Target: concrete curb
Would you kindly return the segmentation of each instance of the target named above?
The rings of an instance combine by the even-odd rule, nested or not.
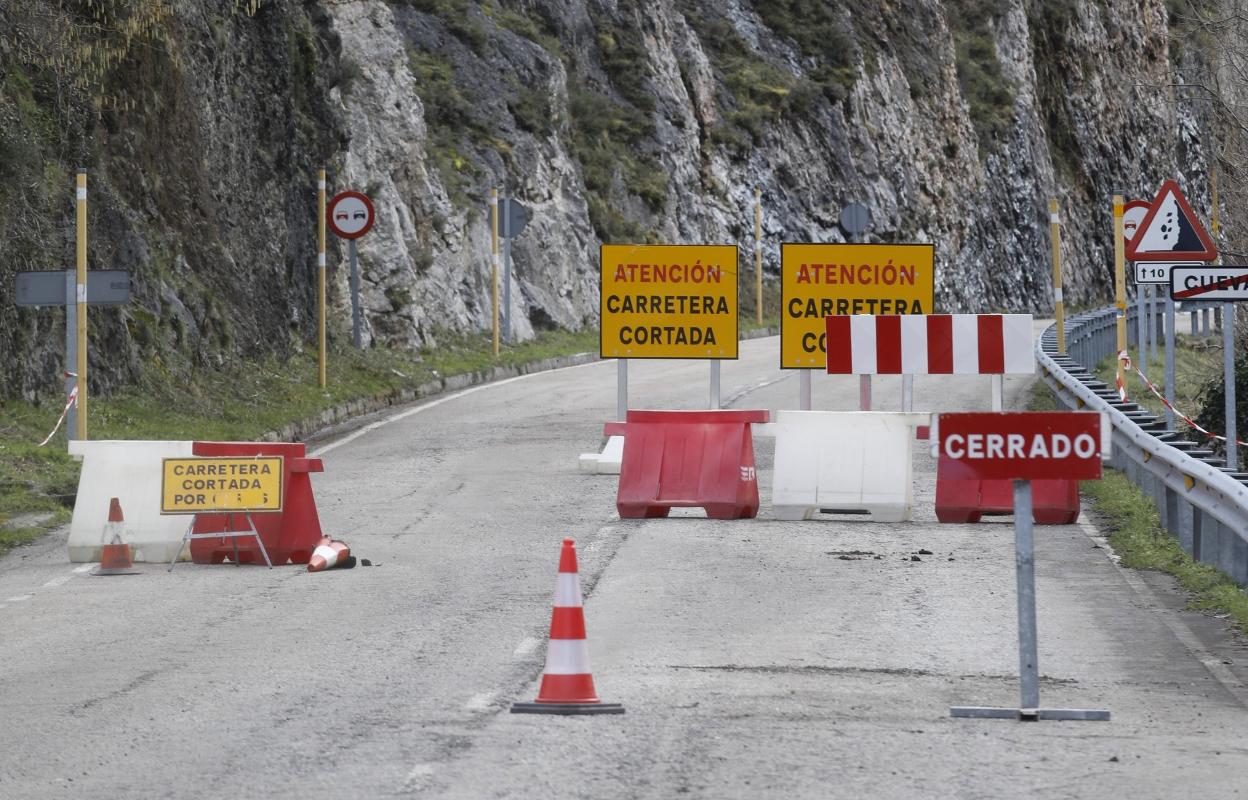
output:
[[[375,396],[348,401],[309,417],[288,424],[277,430],[266,432],[259,437],[258,441],[305,441],[347,421],[391,407],[402,405],[421,399],[478,385],[528,374],[584,364],[601,360],[596,353],[584,352],[565,356],[555,357],[512,366],[497,366],[487,370],[442,377],[424,383],[416,387],[410,387]],[[778,326],[746,331],[740,335],[740,341],[779,335]]]

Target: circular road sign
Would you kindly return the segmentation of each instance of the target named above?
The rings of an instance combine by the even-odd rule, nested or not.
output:
[[[351,240],[360,238],[371,229],[375,220],[374,206],[366,195],[355,191],[344,191],[334,196],[327,206],[327,223],[334,234],[341,238]]]
[[[1148,201],[1135,200],[1124,203],[1123,218],[1124,240],[1129,243],[1139,231],[1139,227],[1151,205]]]
[[[852,235],[858,235],[865,231],[871,224],[871,215],[869,209],[861,203],[853,202],[846,205],[842,210],[840,216],[840,226],[848,233]]]

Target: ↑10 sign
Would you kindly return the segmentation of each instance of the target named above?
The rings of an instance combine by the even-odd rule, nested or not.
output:
[[[738,253],[736,245],[601,245],[601,298],[600,355],[604,358],[736,359],[738,355]]]
[[[1003,413],[953,413],[936,415],[931,434],[933,456],[939,458],[948,478],[967,480],[1006,479],[1030,480],[1045,479],[1093,480],[1101,478],[1102,460],[1110,456],[1112,428],[1106,415],[1094,412],[1007,412]]]
[[[1176,267],[1203,266],[1203,262],[1143,262],[1135,262],[1135,283],[1140,284],[1166,284],[1170,282],[1171,268]]]
[[[283,505],[283,457],[268,457],[167,458],[162,461],[162,497],[161,514],[192,514],[218,512],[281,512]]]

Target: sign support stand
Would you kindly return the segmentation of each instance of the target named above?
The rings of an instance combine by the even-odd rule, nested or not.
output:
[[[811,410],[812,405],[811,374],[813,370],[807,369],[799,369],[799,410]]]
[[[360,281],[356,241],[351,239],[348,246],[350,270],[350,287],[352,298],[352,328],[353,344],[356,349],[360,349],[362,336],[361,327],[360,290]]]
[[[1032,720],[1060,720],[1107,721],[1111,718],[1109,710],[1041,708],[1039,700],[1039,681],[1035,587],[1032,486],[1030,480],[1014,480],[1013,486],[1020,677],[1020,708],[957,706],[950,708],[951,717]]]
[[[622,358],[617,359],[617,421],[626,421],[628,405],[628,359]]]
[[[1174,300],[1168,292],[1166,298],[1165,321],[1165,396],[1166,400],[1165,419],[1167,429],[1173,430],[1175,426],[1175,415],[1172,407],[1175,400],[1175,382],[1176,378],[1175,361],[1176,312]]]
[[[1003,410],[1003,375],[997,374],[991,375],[991,395],[992,411],[999,412]]]
[[[710,387],[709,408],[713,410],[719,410],[721,407],[721,365],[719,360],[710,360]]]
[[[1157,360],[1159,348],[1157,329],[1160,315],[1156,308],[1156,301],[1159,295],[1160,291],[1154,284],[1147,287],[1148,295],[1149,339],[1151,355],[1150,357],[1152,361]]]
[[[1146,307],[1146,286],[1137,282],[1136,286],[1137,292],[1137,357],[1143,370],[1147,372],[1148,321]]]
[[[913,384],[914,378],[913,374],[906,373],[902,375],[902,412],[913,412]]]
[[[1235,324],[1235,307],[1233,303],[1225,302],[1222,309],[1225,395],[1226,466],[1232,470],[1238,470],[1236,397],[1235,374],[1235,338],[1234,334]]]
[[[860,411],[870,411],[872,400],[872,375],[860,375]]]
[[[186,546],[188,541],[202,539],[229,538],[233,540],[234,548],[234,562],[236,567],[242,566],[238,557],[237,539],[241,537],[254,537],[269,569],[273,567],[262,539],[255,526],[250,511],[243,512],[248,524],[248,530],[228,530],[219,532],[203,533],[197,534],[193,532],[196,517],[192,516],[178,549],[170,563],[167,571],[171,573]],[[233,523],[234,513],[227,513],[226,518],[227,527]]]

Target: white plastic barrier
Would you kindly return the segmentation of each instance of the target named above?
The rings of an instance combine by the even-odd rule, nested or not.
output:
[[[69,455],[82,458],[83,462],[68,542],[70,562],[94,562],[100,559],[102,531],[107,520],[111,497],[119,498],[125,521],[125,541],[130,544],[134,561],[169,562],[182,543],[182,537],[190,521],[188,516],[161,516],[161,466],[163,457],[192,457],[192,441],[109,441],[74,441],[69,444]]]
[[[624,436],[610,436],[602,453],[589,453],[581,454],[579,458],[579,471],[584,473],[605,474],[620,474],[624,443]]]
[[[759,433],[776,437],[772,506],[777,520],[810,520],[820,510],[868,513],[874,522],[897,522],[910,519],[913,505],[912,450],[916,427],[930,424],[931,413],[798,411],[783,410],[776,412],[773,423],[756,427]]]

